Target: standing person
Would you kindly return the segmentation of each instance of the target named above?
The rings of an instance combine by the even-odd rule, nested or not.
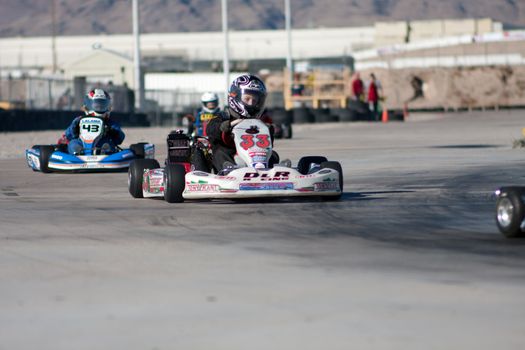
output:
[[[359,72],[355,72],[354,77],[351,84],[352,90],[352,95],[355,101],[363,101],[364,99],[364,84],[360,76]]]
[[[265,102],[267,95],[267,91],[265,86],[261,79],[254,75],[247,74],[237,77],[230,86],[228,97],[228,108],[225,112],[225,119],[215,118],[210,121],[207,126],[207,133],[212,147],[214,168],[219,172],[235,164],[234,158],[236,150],[232,135],[232,127],[231,122],[235,120],[242,119],[256,118],[264,120]],[[278,161],[278,154],[272,154],[273,159],[272,162]],[[270,128],[270,136],[273,141],[273,128]]]
[[[298,97],[303,96],[305,87],[304,84],[301,83],[300,78],[301,78],[300,73],[295,73],[294,76],[294,80],[291,86],[291,94],[293,102],[293,106],[296,108],[302,107],[303,105],[302,101],[298,100],[294,100],[293,97]]]
[[[218,117],[222,120],[224,113],[220,110],[219,103],[219,98],[217,94],[212,92],[205,92],[201,97],[201,108],[197,112],[196,116],[194,117],[190,115],[190,124],[188,130],[188,134],[195,136],[207,136],[206,128],[208,124],[213,118]]]
[[[123,142],[125,135],[118,123],[110,119],[110,115],[112,103],[109,93],[101,89],[95,89],[90,91],[85,95],[82,108],[85,114],[75,118],[65,132],[65,135],[68,141],[68,152],[71,154],[80,154],[83,149],[82,142],[79,138],[80,132],[79,128],[80,120],[88,116],[100,117],[104,121],[105,133],[103,137],[97,141],[96,147],[100,147],[104,153],[112,153],[116,151],[116,147]]]
[[[370,80],[368,88],[368,101],[371,109],[373,113],[373,120],[378,121],[379,119],[379,110],[378,108],[380,96],[381,86],[379,82],[376,78],[373,72],[370,75]]]

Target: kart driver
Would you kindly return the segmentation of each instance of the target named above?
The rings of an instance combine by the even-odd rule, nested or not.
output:
[[[94,147],[100,147],[103,153],[112,153],[116,151],[116,146],[123,142],[125,135],[121,128],[117,123],[110,119],[111,103],[111,98],[109,94],[102,89],[95,89],[88,92],[84,97],[82,109],[85,113],[85,116],[79,116],[75,118],[65,132],[65,135],[68,141],[68,152],[71,154],[81,154],[83,147],[82,141],[79,138],[79,123],[81,119],[87,116],[95,116],[104,119],[105,133],[101,139],[97,143]]]
[[[205,92],[201,97],[201,103],[202,105],[196,116],[188,115],[188,119],[190,119],[190,123],[188,131],[188,134],[194,136],[207,136],[206,127],[210,120],[216,117],[220,117],[221,119],[224,117],[224,113],[220,110],[219,103],[219,98],[217,94],[212,92]]]
[[[252,75],[241,75],[234,80],[230,86],[228,96],[228,108],[224,110],[224,118],[215,118],[209,121],[206,132],[210,141],[213,153],[213,165],[216,170],[220,171],[234,165],[234,156],[236,152],[235,145],[231,131],[232,127],[231,122],[237,119],[253,118],[257,118],[261,119],[265,110],[265,102],[267,95],[266,87],[262,80],[256,76]],[[278,156],[274,151],[270,163],[278,163]],[[270,126],[270,133],[273,144],[273,127]]]

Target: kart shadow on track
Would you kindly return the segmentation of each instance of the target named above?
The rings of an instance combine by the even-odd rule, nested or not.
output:
[[[260,203],[318,203],[327,202],[324,199],[316,197],[293,197],[291,198],[253,198],[237,199],[213,200],[214,204],[225,204],[229,205],[233,204]],[[411,193],[416,192],[411,190],[402,190],[398,191],[387,191],[365,192],[343,192],[338,202],[363,201],[368,201],[384,199],[387,197],[375,196],[382,194]],[[199,203],[203,203],[200,199]]]

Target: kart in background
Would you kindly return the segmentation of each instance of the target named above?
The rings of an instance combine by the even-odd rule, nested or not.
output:
[[[495,191],[495,194],[497,198],[495,218],[499,230],[505,237],[510,238],[525,237],[525,205],[524,203],[525,187],[514,186],[516,187],[503,187]]]
[[[118,148],[113,152],[93,146],[104,136],[106,126],[102,119],[98,117],[86,116],[79,121],[79,137],[83,146],[83,151],[79,154],[69,154],[67,148],[67,144],[62,137],[57,144],[49,145],[35,145],[26,150],[26,160],[29,167],[36,171],[40,171],[44,173],[49,173],[55,171],[111,171],[127,169],[132,161],[136,159],[149,158],[153,158],[155,150],[154,145],[149,143],[142,143],[132,144],[129,149],[124,149]]]
[[[177,140],[176,147],[168,141],[169,155],[176,154],[179,158],[168,159],[164,168],[158,167],[158,162],[151,160],[137,160],[131,164],[128,174],[128,185],[130,193],[134,198],[153,197],[163,198],[170,203],[182,202],[186,199],[232,199],[274,197],[274,198],[314,196],[329,200],[335,200],[341,197],[343,189],[343,175],[340,163],[332,161],[320,156],[301,158],[296,167],[291,167],[291,162],[282,162],[278,164],[271,164],[272,147],[268,125],[258,119],[242,119],[232,122],[234,139],[237,151],[233,166],[215,173],[211,173],[211,167],[203,170],[191,165],[188,158],[200,152],[190,152],[189,136],[187,141]]]

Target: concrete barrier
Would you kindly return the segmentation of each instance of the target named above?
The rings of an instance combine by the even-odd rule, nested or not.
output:
[[[76,116],[82,115],[83,111],[64,111],[42,110],[0,110],[0,132],[15,131],[57,130],[65,130]],[[151,126],[145,114],[133,114],[114,112],[111,115],[112,119],[119,123],[122,127],[133,126],[141,126],[139,127]]]

